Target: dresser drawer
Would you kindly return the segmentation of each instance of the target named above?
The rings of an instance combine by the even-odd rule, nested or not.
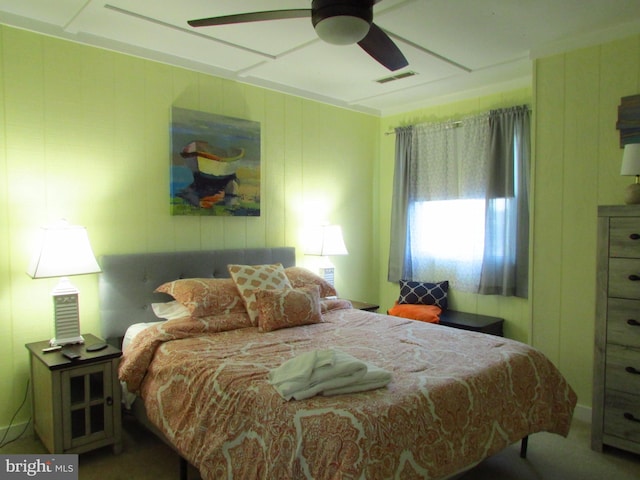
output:
[[[604,433],[633,442],[640,442],[640,396],[614,391],[606,391],[604,415]]]
[[[620,258],[611,258],[609,262],[609,284],[608,295],[611,297],[635,299],[640,299],[640,259]]]
[[[608,298],[607,325],[607,343],[630,346],[640,349],[640,300],[632,300],[613,298]]]
[[[608,392],[611,389],[637,395],[640,400],[640,350],[616,345],[607,345],[606,362],[606,388]]]
[[[640,258],[640,220],[635,217],[626,218],[622,217],[615,217],[610,219],[609,256],[614,257]]]

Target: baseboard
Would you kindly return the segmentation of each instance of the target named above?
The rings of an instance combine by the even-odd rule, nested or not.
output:
[[[575,408],[574,413],[574,419],[586,423],[591,424],[592,418],[592,408],[590,407],[578,404]]]
[[[28,422],[25,422],[13,425],[10,427],[4,427],[0,428],[0,439],[1,445],[12,441],[20,436],[29,435],[33,435],[34,432],[32,424],[29,420]]]

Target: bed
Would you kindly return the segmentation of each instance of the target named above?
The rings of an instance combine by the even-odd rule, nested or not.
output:
[[[105,256],[101,261],[100,292],[102,335],[112,343],[120,343],[130,325],[155,322],[136,336],[124,352],[120,375],[135,393],[146,422],[206,479],[235,478],[327,479],[350,478],[448,478],[470,468],[513,443],[541,430],[567,436],[577,395],[550,361],[540,351],[508,339],[354,309],[347,300],[320,299],[320,321],[271,329],[256,326],[235,300],[207,299],[225,312],[210,316],[188,316],[159,322],[150,304],[174,302],[174,295],[155,293],[156,288],[179,279],[229,278],[228,265],[282,265],[283,269],[295,267],[295,249],[281,248]],[[391,381],[379,388],[334,395],[318,394],[302,400],[286,400],[271,381],[273,371],[309,352],[344,351],[351,357],[389,373]],[[289,291],[305,291],[318,296],[324,287],[295,284]],[[201,297],[194,311],[204,305]],[[267,317],[268,309],[258,313]]]

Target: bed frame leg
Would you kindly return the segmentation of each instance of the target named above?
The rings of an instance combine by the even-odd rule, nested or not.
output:
[[[179,468],[180,480],[188,480],[188,462],[181,456],[178,458],[180,459]]]
[[[528,436],[524,436],[521,441],[520,456],[521,458],[525,459],[527,454],[528,440]]]

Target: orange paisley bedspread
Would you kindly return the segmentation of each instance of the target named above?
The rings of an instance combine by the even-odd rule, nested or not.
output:
[[[498,337],[351,309],[337,309],[324,314],[324,323],[260,333],[253,327],[210,333],[205,322],[174,320],[149,329],[137,336],[123,358],[119,375],[134,389],[138,382],[149,418],[206,480],[231,479],[440,479],[465,470],[527,435],[544,430],[567,436],[576,400],[575,393],[555,367],[542,353],[524,344]],[[302,352],[333,347],[392,372],[392,382],[384,389],[331,397],[318,396],[302,401],[285,401],[267,381],[267,372]]]

